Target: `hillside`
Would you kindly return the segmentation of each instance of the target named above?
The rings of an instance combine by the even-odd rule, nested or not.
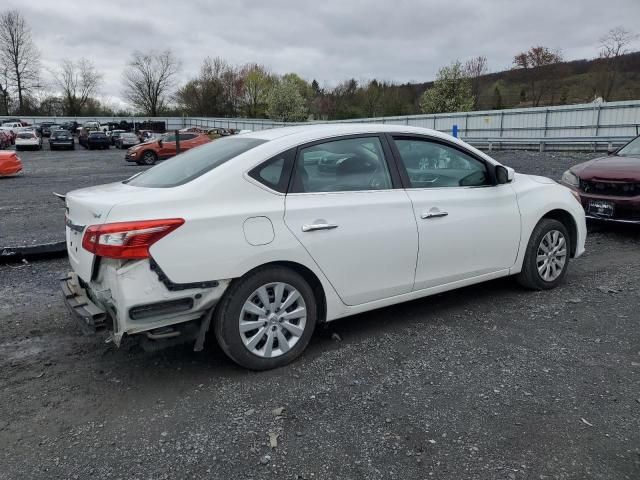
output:
[[[564,62],[556,66],[539,68],[538,71],[527,72],[515,69],[492,73],[479,78],[480,87],[477,102],[477,109],[509,108],[533,106],[535,102],[531,97],[531,76],[536,76],[536,81],[544,86],[546,91],[539,100],[539,106],[570,104],[592,102],[598,94],[606,75],[610,73],[599,59]],[[640,51],[622,56],[620,60],[620,70],[608,101],[640,99]]]

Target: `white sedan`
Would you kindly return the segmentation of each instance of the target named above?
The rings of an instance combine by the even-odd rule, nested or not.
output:
[[[16,151],[28,149],[35,149],[39,150],[42,149],[42,138],[35,130],[31,129],[26,129],[18,131],[15,140],[15,147]]]
[[[124,337],[137,337],[148,350],[191,340],[200,350],[210,326],[225,354],[244,367],[259,370],[281,366],[295,359],[308,345],[316,324],[512,274],[523,286],[539,290],[553,288],[564,280],[570,259],[583,254],[586,232],[584,210],[570,190],[547,178],[517,174],[480,151],[452,137],[427,129],[385,125],[336,124],[281,128],[222,138],[180,155],[123,182],[77,190],[66,195],[68,256],[73,270],[62,282],[66,302],[85,330],[105,330],[117,346]]]

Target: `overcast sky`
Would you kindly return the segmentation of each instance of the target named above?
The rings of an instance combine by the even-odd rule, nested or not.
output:
[[[317,79],[321,85],[332,86],[342,80],[353,77],[360,80],[374,78],[398,82],[432,80],[438,68],[458,58],[463,61],[478,55],[486,56],[492,72],[509,68],[514,54],[533,45],[561,48],[566,59],[592,58],[597,55],[598,39],[608,30],[619,25],[640,34],[640,0],[343,0],[244,0],[208,1],[186,0],[84,1],[58,0],[51,2],[23,0],[3,0],[0,9],[16,8],[21,11],[32,29],[33,37],[40,50],[44,69],[53,67],[63,58],[89,57],[103,74],[102,98],[121,98],[121,73],[133,49],[172,49],[182,62],[181,80],[196,74],[204,56],[221,56],[234,65],[249,62],[263,63],[276,73],[296,72],[308,80]]]

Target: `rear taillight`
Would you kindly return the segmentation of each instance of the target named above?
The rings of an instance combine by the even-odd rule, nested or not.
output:
[[[150,257],[149,248],[156,242],[183,224],[184,219],[174,218],[175,219],[151,220],[113,223],[89,226],[85,231],[82,242],[84,249],[98,256],[119,259],[141,259]]]

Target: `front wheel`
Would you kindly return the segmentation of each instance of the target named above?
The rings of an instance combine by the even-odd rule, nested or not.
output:
[[[233,361],[246,368],[254,370],[267,370],[288,364],[300,355],[308,345],[316,325],[317,315],[316,301],[312,288],[299,274],[287,268],[274,266],[262,268],[235,282],[230,286],[217,308],[213,319],[216,338],[221,348]]]
[[[529,239],[521,272],[517,276],[517,281],[524,287],[536,290],[544,290],[554,288],[562,282],[567,273],[570,255],[570,236],[565,226],[557,220],[545,218],[536,225]]]

